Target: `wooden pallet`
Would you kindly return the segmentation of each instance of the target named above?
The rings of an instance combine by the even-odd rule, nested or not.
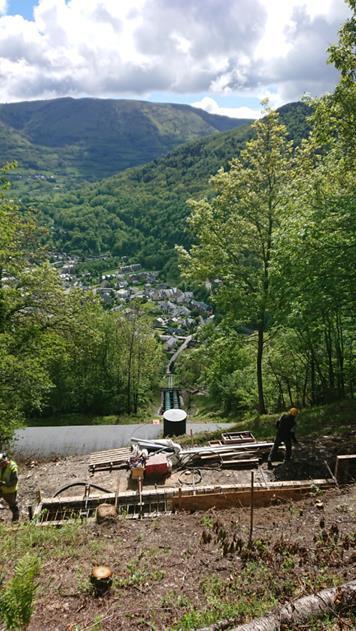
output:
[[[127,462],[131,454],[131,449],[127,447],[103,451],[94,453],[90,455],[89,465],[88,468],[90,473],[93,474],[97,471],[109,470],[118,469],[126,467]]]
[[[250,442],[256,442],[256,439],[250,431],[243,431],[239,432],[228,432],[222,433],[221,438],[223,444],[240,444]]]

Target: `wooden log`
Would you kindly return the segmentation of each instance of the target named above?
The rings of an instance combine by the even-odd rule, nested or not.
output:
[[[306,623],[311,617],[320,617],[326,613],[342,611],[353,611],[356,605],[356,579],[341,586],[323,590],[316,594],[303,597],[291,603],[286,605],[267,616],[253,621],[247,624],[237,626],[231,631],[277,631],[282,628],[287,628],[291,625]]]

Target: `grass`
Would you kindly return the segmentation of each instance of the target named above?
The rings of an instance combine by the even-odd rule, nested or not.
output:
[[[123,425],[149,423],[157,416],[158,403],[154,408],[153,404],[150,408],[139,413],[130,415],[126,414],[114,415],[94,415],[77,413],[58,415],[46,417],[32,418],[28,420],[27,427],[67,426],[98,425]]]
[[[76,607],[84,603],[92,620],[95,613],[102,614],[98,609],[99,602],[92,593],[88,579],[90,566],[110,559],[113,564],[114,578],[110,597],[107,601],[108,612],[112,603],[119,607],[121,616],[133,616],[132,628],[137,628],[138,616],[157,592],[156,607],[145,619],[149,628],[161,628],[164,620],[166,630],[179,631],[200,628],[227,619],[236,625],[265,614],[283,602],[344,582],[345,554],[350,555],[353,543],[345,525],[352,522],[347,520],[336,537],[331,528],[332,521],[327,522],[328,538],[322,537],[318,520],[311,523],[309,546],[304,539],[277,529],[273,537],[255,538],[251,544],[237,529],[237,522],[224,515],[205,514],[196,517],[186,516],[186,530],[173,519],[169,526],[176,529],[174,539],[170,538],[166,529],[160,538],[155,532],[155,524],[139,523],[121,523],[116,531],[80,522],[68,523],[60,529],[53,527],[39,528],[35,524],[25,523],[15,527],[0,525],[0,557],[5,583],[10,580],[17,562],[29,551],[37,557],[41,563],[39,598],[48,602],[62,603],[70,597],[78,599]],[[202,529],[209,529],[212,535],[211,543],[201,542]],[[72,610],[73,629],[89,629],[78,624],[78,619]],[[174,544],[179,535],[184,541],[184,545],[176,548]],[[315,623],[315,631],[324,628]],[[228,554],[223,550],[228,543]],[[204,563],[199,564],[200,555]],[[216,562],[220,567],[217,573]]]
[[[0,524],[0,559],[8,558],[14,560],[18,559],[22,556],[29,550],[36,549],[36,554],[44,560],[56,556],[60,557],[64,554],[69,557],[76,551],[78,551],[77,545],[83,535],[83,531],[81,528],[82,522],[80,520],[63,525],[62,529],[52,528],[38,528],[35,523],[27,522],[22,523],[14,532],[8,527]]]
[[[325,405],[302,409],[297,418],[297,436],[301,438],[308,436],[317,436],[344,433],[349,429],[356,426],[356,400],[347,400]],[[274,413],[276,414],[247,416],[246,418],[236,421],[231,420],[231,427],[228,431],[251,431],[257,439],[270,439],[275,436],[276,422],[281,413]],[[203,432],[194,435],[194,444],[202,444],[209,440],[218,439],[221,435],[221,429],[214,432]],[[191,437],[184,437],[178,440],[182,445],[191,443]],[[227,419],[218,419],[226,422]]]
[[[190,630],[213,624],[226,619],[237,622],[260,616],[274,607],[278,602],[273,591],[273,577],[271,572],[265,564],[252,562],[246,565],[237,576],[230,576],[227,580],[222,579],[214,573],[203,580],[200,586],[205,598],[205,606],[198,608],[191,605],[177,624],[173,625],[170,631]],[[258,584],[260,588],[255,589]]]

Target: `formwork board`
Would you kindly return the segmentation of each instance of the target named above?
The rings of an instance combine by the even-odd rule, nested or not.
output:
[[[222,489],[216,492],[188,494],[179,494],[172,499],[172,506],[173,510],[182,510],[189,511],[196,510],[205,511],[212,508],[221,509],[225,509],[235,507],[250,506],[251,502],[251,488],[243,488],[245,489],[227,490]],[[334,482],[327,480],[316,480],[299,483],[293,483],[289,485],[286,483],[279,484],[273,483],[267,487],[257,486],[254,487],[254,506],[267,506],[271,504],[291,500],[296,500],[301,498],[310,493],[313,486],[317,486],[324,489],[334,486]]]
[[[134,491],[126,491],[120,494],[111,493],[83,498],[84,496],[55,498],[43,498],[34,513],[35,521],[42,525],[63,522],[74,517],[81,518],[93,517],[97,506],[101,503],[115,504],[119,513],[124,513],[128,518],[147,517],[179,510],[207,510],[213,507],[219,509],[250,505],[251,487],[246,485],[237,485],[205,486],[198,489],[189,486],[161,488],[154,490],[144,490],[141,495]],[[334,485],[334,481],[322,479],[301,482],[265,483],[257,482],[254,486],[254,505],[259,506],[265,506],[274,502],[300,498],[309,493],[314,485],[324,489]]]

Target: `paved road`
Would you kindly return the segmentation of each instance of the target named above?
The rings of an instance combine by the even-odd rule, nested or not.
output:
[[[145,424],[139,425],[132,424],[126,425],[69,426],[53,427],[30,427],[16,432],[11,452],[22,457],[39,457],[81,455],[103,450],[117,448],[130,444],[131,436],[148,439],[162,437],[163,425]],[[191,423],[187,422],[187,434],[192,429],[193,433],[204,431],[212,431],[232,427],[227,423]]]

